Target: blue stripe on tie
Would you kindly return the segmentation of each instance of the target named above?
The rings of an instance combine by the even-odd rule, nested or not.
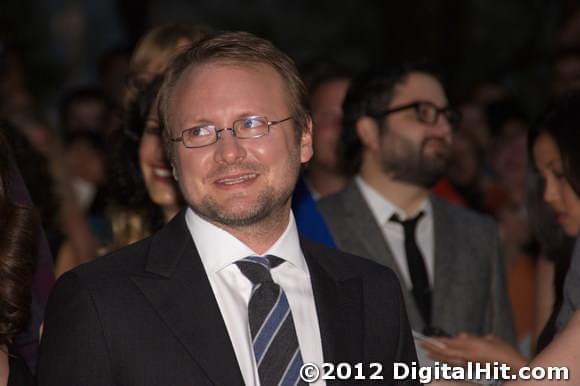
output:
[[[253,286],[250,298],[251,300],[251,298],[254,294],[262,285],[262,283],[258,283],[258,284]]]
[[[282,299],[282,293],[281,289],[278,293],[278,295],[274,304],[264,319],[258,330],[256,332],[253,337],[252,344],[255,346],[258,338],[265,327],[271,316],[277,309]],[[259,283],[255,288],[259,288],[262,284],[263,283]],[[252,291],[252,297],[253,295],[255,291]]]
[[[245,258],[240,261],[246,261],[252,263],[260,264],[268,270],[270,269],[270,263],[268,259],[264,257],[256,256],[249,256]]]
[[[298,347],[293,357],[285,371],[278,386],[295,386],[299,379],[300,369],[303,363],[303,362],[299,348]]]
[[[268,348],[285,320],[290,313],[290,309],[286,297],[282,295],[281,291],[277,302],[272,309],[272,313],[267,317],[259,331],[256,335],[253,342],[255,355],[258,366],[259,366]]]

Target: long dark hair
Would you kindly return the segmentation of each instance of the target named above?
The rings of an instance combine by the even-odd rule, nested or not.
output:
[[[11,197],[11,176],[15,167],[7,142],[0,132],[0,345],[5,345],[11,343],[12,339],[26,324],[29,317],[31,298],[31,284],[36,264],[37,248],[37,234],[39,227],[37,212],[31,207],[15,203]]]
[[[157,95],[161,82],[161,78],[155,78],[129,103],[124,119],[117,129],[112,132],[109,138],[109,142],[112,149],[108,164],[110,179],[108,186],[108,192],[112,202],[107,212],[112,223],[113,233],[113,240],[110,249],[115,249],[121,247],[145,237],[161,228],[165,222],[162,209],[151,200],[144,180],[139,161],[139,152],[140,142],[145,130],[146,123],[150,110],[154,107]],[[137,224],[132,220],[138,220]]]
[[[545,188],[543,181],[539,176],[533,155],[534,146],[542,135],[548,135],[556,143],[562,159],[565,177],[577,194],[580,183],[580,159],[578,159],[578,148],[580,137],[580,93],[556,99],[550,103],[548,107],[540,117],[532,126],[528,135],[528,149],[530,170],[528,176],[528,204],[532,228],[540,244],[543,254],[550,259],[557,261],[564,259],[569,259],[573,244],[573,238],[566,236],[561,228],[553,221],[553,213],[544,201],[543,197]]]
[[[562,160],[564,174],[567,180],[578,196],[580,196],[580,154],[579,150],[580,142],[580,93],[573,93],[560,99],[553,104],[548,112],[540,123],[553,138],[558,146]]]

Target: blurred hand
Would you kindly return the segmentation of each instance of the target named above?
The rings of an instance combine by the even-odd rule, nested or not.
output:
[[[432,359],[442,362],[446,362],[452,365],[459,366],[464,366],[468,361],[484,363],[497,361],[508,365],[514,370],[518,369],[525,365],[528,361],[522,355],[507,343],[496,337],[491,335],[479,337],[463,333],[451,338],[441,337],[435,337],[422,341],[421,345]]]

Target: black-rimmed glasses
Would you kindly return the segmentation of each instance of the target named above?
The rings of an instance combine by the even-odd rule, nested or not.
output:
[[[170,138],[174,142],[182,142],[186,148],[197,148],[212,145],[218,141],[223,131],[230,131],[234,137],[241,139],[252,139],[261,137],[270,133],[271,126],[293,119],[292,116],[276,121],[269,121],[265,116],[247,116],[239,119],[233,122],[231,128],[223,128],[219,129],[215,124],[204,124],[183,130],[180,136],[176,138]]]
[[[437,124],[440,115],[444,115],[447,120],[452,127],[456,126],[461,121],[461,116],[458,111],[450,107],[446,107],[440,108],[430,102],[424,101],[419,101],[392,108],[381,113],[379,116],[382,117],[398,112],[410,109],[414,109],[418,121],[433,126]]]

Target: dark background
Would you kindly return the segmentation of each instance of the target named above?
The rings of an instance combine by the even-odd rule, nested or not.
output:
[[[62,88],[89,82],[95,79],[100,57],[113,47],[131,47],[147,28],[160,23],[183,21],[205,24],[217,29],[247,30],[271,39],[301,64],[320,57],[329,57],[359,69],[372,61],[422,56],[432,58],[441,64],[447,75],[447,86],[453,99],[462,99],[478,84],[485,81],[498,82],[531,112],[545,104],[549,80],[551,58],[563,38],[561,28],[575,13],[578,1],[519,0],[426,0],[404,1],[381,0],[349,1],[317,0],[197,0],[144,0],[0,0],[0,37],[4,45],[20,52],[32,92],[42,100],[51,100]]]

